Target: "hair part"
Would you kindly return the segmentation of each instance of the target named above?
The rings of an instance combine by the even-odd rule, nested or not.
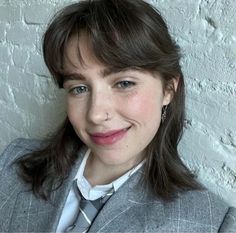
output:
[[[144,181],[155,195],[166,200],[170,200],[180,191],[200,188],[194,177],[181,160],[177,148],[182,135],[185,113],[185,92],[183,76],[180,65],[180,49],[170,35],[166,24],[159,12],[149,4],[141,0],[84,0],[66,7],[57,13],[50,23],[44,35],[43,46],[43,53],[45,62],[57,85],[62,89],[63,81],[64,63],[67,45],[72,36],[76,36],[79,40],[81,33],[85,32],[95,56],[104,66],[120,69],[135,67],[154,73],[158,72],[162,79],[164,90],[170,88],[174,94],[172,100],[168,107],[166,120],[161,124],[157,133],[147,148],[147,155]],[[18,161],[23,179],[32,184],[32,188],[35,194],[39,194],[41,197],[48,198],[52,190],[46,193],[45,184],[59,182],[60,185],[68,175],[76,159],[76,151],[83,145],[74,131],[70,122],[67,118],[61,128],[56,132],[45,149],[33,153],[24,157]],[[178,78],[178,86],[176,90],[173,85],[173,79]],[[78,46],[78,57],[81,62],[83,61]],[[34,170],[36,166],[38,173]]]

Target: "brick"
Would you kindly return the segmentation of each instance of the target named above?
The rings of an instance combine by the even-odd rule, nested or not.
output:
[[[19,113],[19,111],[17,111],[17,109],[6,107],[8,106],[2,106],[1,108],[1,112],[0,119],[8,124],[13,128],[16,129],[20,129],[25,128],[26,124],[25,125],[24,115]],[[5,117],[6,116],[8,117]]]
[[[38,93],[28,93],[23,90],[14,88],[13,91],[14,96],[15,98],[15,102],[16,106],[27,114],[29,113],[35,116],[39,116],[40,114],[41,109],[41,105],[38,101],[38,97],[39,98],[41,97],[36,94]]]
[[[35,89],[34,76],[31,74],[26,73],[24,70],[14,66],[10,66],[9,68],[8,81],[9,85],[19,90],[22,90],[30,94],[34,94],[35,93]]]
[[[26,7],[24,10],[24,14],[25,22],[28,24],[43,24],[48,22],[52,15],[53,7],[52,5],[48,4],[31,4],[31,5]]]
[[[10,64],[10,57],[9,48],[6,46],[0,45],[0,62],[7,63],[5,64]]]
[[[8,64],[1,62],[0,63],[0,72],[1,80],[7,82],[7,77],[6,79],[8,71],[9,67],[9,64]],[[6,78],[3,78],[4,77]]]
[[[20,20],[20,8],[18,7],[19,8],[13,7],[14,6],[8,4],[7,6],[0,6],[0,21],[10,22],[14,22]]]
[[[24,68],[26,63],[28,59],[28,54],[26,50],[24,49],[19,48],[15,47],[13,51],[13,61],[15,66],[22,68]]]
[[[38,75],[46,76],[50,76],[50,75],[46,66],[43,60],[43,59],[42,55],[37,54],[33,53],[30,54],[29,62],[27,64],[27,70],[30,72],[34,73]]]
[[[4,23],[0,23],[0,42],[1,42],[5,41],[6,37],[6,24]]]
[[[9,102],[10,100],[12,103],[13,99],[12,96],[10,92],[10,89],[8,85],[5,84],[7,83],[2,83],[0,79],[0,88],[1,86],[0,90],[1,88],[0,95],[0,99],[2,102],[3,100],[5,104]],[[1,80],[1,76],[0,74],[0,78]]]
[[[27,26],[20,22],[15,22],[17,23],[12,24],[9,30],[8,28],[6,36],[7,40],[8,41],[14,44],[21,45],[21,46],[24,45],[31,46],[31,48],[33,48],[35,43],[36,43],[37,37],[37,28],[34,26]]]

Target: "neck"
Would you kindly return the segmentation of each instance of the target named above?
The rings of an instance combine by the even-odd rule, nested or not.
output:
[[[84,175],[87,180],[90,184],[92,186],[109,184],[110,183],[118,178],[137,165],[139,162],[133,165],[127,164],[115,165],[109,165],[105,164],[96,157],[91,154],[88,159],[85,168]]]

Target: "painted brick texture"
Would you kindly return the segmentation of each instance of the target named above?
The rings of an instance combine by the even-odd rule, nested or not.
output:
[[[172,35],[176,38],[177,43],[181,46],[183,55],[182,65],[187,87],[187,112],[185,132],[180,145],[180,152],[186,164],[198,175],[199,179],[205,186],[221,196],[231,205],[236,206],[236,12],[236,0],[153,0],[149,2],[156,6],[166,19]],[[48,21],[55,11],[65,4],[72,2],[68,0],[20,0],[0,0],[0,144],[0,152],[13,139],[19,137],[41,138],[48,134],[52,133],[57,126],[64,118],[66,114],[63,90],[59,90],[55,87],[43,62],[41,50],[41,37]]]

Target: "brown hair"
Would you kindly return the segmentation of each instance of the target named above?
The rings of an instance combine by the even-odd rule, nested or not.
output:
[[[178,153],[177,146],[182,135],[184,120],[184,105],[185,95],[183,74],[179,63],[180,59],[179,47],[172,39],[168,31],[167,25],[157,10],[147,3],[141,0],[85,0],[65,7],[54,16],[44,36],[43,47],[44,60],[55,81],[61,89],[63,85],[63,63],[65,55],[65,49],[71,36],[79,36],[82,31],[86,33],[89,39],[96,58],[106,66],[122,69],[133,67],[137,67],[152,72],[158,72],[161,76],[165,88],[171,87],[173,91],[173,98],[168,107],[166,119],[161,125],[157,133],[148,147],[146,164],[145,177],[146,184],[155,195],[167,200],[171,199],[177,192],[190,189],[196,189],[200,187],[192,174],[182,162]],[[48,198],[50,194],[52,185],[45,185],[57,182],[61,184],[68,175],[77,157],[77,151],[83,144],[78,137],[68,119],[66,119],[62,126],[51,139],[47,147],[24,157],[18,161],[23,179],[32,184],[32,191],[44,198]],[[173,90],[172,80],[178,76],[178,84],[177,91]],[[45,187],[49,187],[48,191]]]

